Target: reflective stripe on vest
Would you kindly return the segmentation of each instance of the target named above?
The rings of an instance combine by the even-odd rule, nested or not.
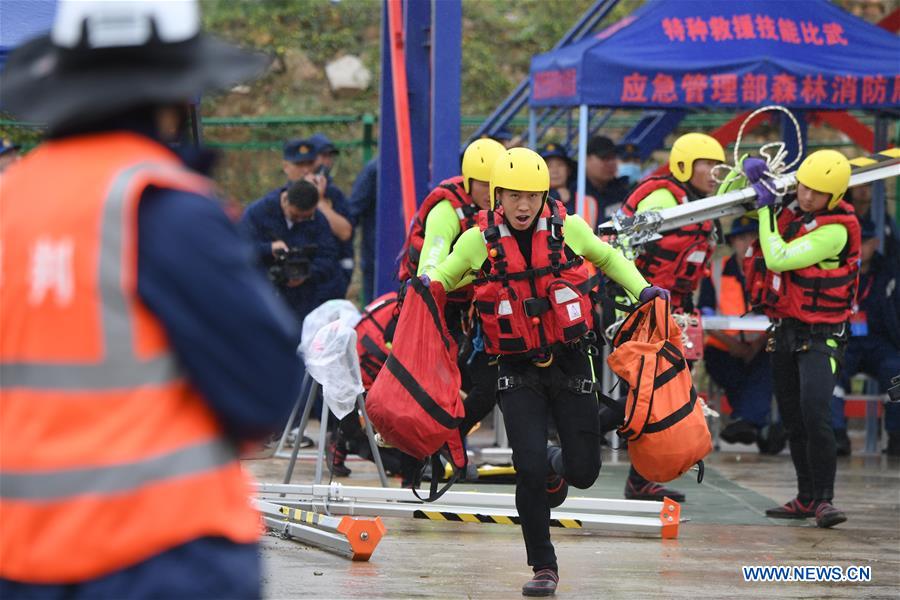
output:
[[[123,289],[121,258],[126,244],[125,233],[121,227],[126,201],[138,175],[175,181],[186,174],[184,170],[160,163],[146,162],[125,169],[115,177],[104,204],[101,231],[100,261],[98,271],[101,283],[100,311],[105,353],[104,359],[100,364],[80,365],[65,365],[49,363],[0,363],[0,389],[26,388],[34,389],[83,390],[100,390],[166,383],[178,379],[181,375],[174,357],[168,352],[144,362],[133,355],[134,344],[132,328]]]
[[[196,473],[222,466],[236,459],[237,454],[233,444],[217,439],[184,448],[142,461],[119,463],[112,466],[45,471],[38,473],[27,473],[3,470],[0,498],[11,500],[48,501],[59,500],[86,494],[110,494],[132,491],[153,482]]]
[[[181,167],[175,155],[159,144],[133,133],[100,133],[48,142],[33,151],[4,176],[2,198],[3,280],[2,347],[0,351],[0,526],[0,577],[31,583],[76,583],[127,568],[171,548],[205,536],[221,537],[242,544],[258,539],[260,520],[248,502],[249,489],[238,465],[236,445],[224,436],[219,420],[180,371],[160,321],[142,303],[137,293],[138,204],[148,185],[208,195],[212,182]],[[35,256],[45,240],[67,242],[72,264],[65,264],[70,289],[67,297],[34,295],[38,270],[57,266],[58,255],[41,267]],[[48,193],[28,205],[43,186]],[[17,270],[10,265],[33,261]]]

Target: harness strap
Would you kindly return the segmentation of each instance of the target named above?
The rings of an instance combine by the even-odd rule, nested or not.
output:
[[[573,392],[581,394],[589,394],[600,391],[601,387],[600,383],[590,379],[560,375],[552,373],[550,379],[551,385],[561,387]],[[544,381],[540,377],[530,374],[523,374],[519,375],[509,375],[498,377],[496,391],[503,391],[526,386],[538,389]]]
[[[462,421],[462,417],[454,417],[439,406],[426,390],[422,388],[413,376],[400,362],[392,352],[387,358],[384,365],[427,414],[446,429],[453,429],[459,426]]]
[[[690,400],[677,410],[666,417],[653,423],[649,423],[644,426],[642,433],[647,434],[660,432],[671,427],[691,414],[697,401],[698,396],[694,387],[692,385],[690,395]]]

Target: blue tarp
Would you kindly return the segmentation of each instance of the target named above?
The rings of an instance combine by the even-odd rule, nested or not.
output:
[[[16,47],[28,39],[47,32],[51,29],[56,10],[56,0],[0,0],[0,67],[4,64],[9,53]]]
[[[827,109],[866,109],[896,107],[900,104],[900,38],[853,16],[825,0],[749,0],[735,1],[685,0],[655,0],[589,39],[534,57],[531,66],[531,105],[535,107],[588,105],[611,107],[708,108],[756,107],[772,103],[798,108]]]

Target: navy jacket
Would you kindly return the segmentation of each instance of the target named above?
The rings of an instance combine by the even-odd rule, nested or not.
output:
[[[343,297],[345,289],[344,278],[339,264],[340,250],[337,239],[333,234],[325,217],[317,210],[311,220],[294,224],[289,228],[280,204],[280,195],[273,191],[246,208],[240,224],[246,235],[253,241],[258,261],[265,266],[272,265],[271,242],[282,239],[289,247],[302,247],[313,244],[317,246],[311,265],[310,277],[304,284],[293,288],[285,287],[279,288],[279,292],[291,307],[298,322],[302,322],[306,315],[326,300]]]
[[[361,256],[364,296],[365,303],[371,302],[374,293],[375,241],[375,222],[377,195],[377,183],[378,163],[377,158],[373,158],[365,166],[355,179],[348,205],[350,217],[355,224],[362,224]]]
[[[879,253],[874,253],[868,274],[860,273],[859,289],[857,294],[860,310],[866,312],[868,335],[882,338],[900,350],[900,292],[896,289],[900,281],[900,268],[896,260],[889,260]]]

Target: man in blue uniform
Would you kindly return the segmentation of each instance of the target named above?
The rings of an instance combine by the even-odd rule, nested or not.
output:
[[[864,373],[877,379],[880,393],[886,393],[892,378],[900,373],[900,293],[896,290],[900,275],[897,261],[887,258],[877,251],[879,242],[874,222],[865,218],[861,223],[861,262],[856,311],[850,318],[851,335],[846,348],[840,386],[836,390],[850,390],[850,378],[858,373]],[[838,392],[833,399],[833,423],[839,457],[851,454],[851,446],[847,431],[847,421],[845,416],[843,395]],[[888,403],[885,408],[885,428],[888,434],[887,453],[892,456],[900,456],[900,403]]]
[[[345,296],[351,273],[353,252],[352,241],[353,230],[343,193],[336,187],[330,184],[328,178],[325,174],[315,172],[316,168],[317,149],[315,143],[309,139],[295,139],[284,142],[282,168],[287,178],[287,182],[257,200],[279,201],[282,194],[293,181],[306,180],[313,184],[319,192],[317,209],[325,218],[332,233],[338,242],[342,259],[349,259],[339,272],[341,277],[335,284],[335,297],[341,298]]]
[[[253,240],[258,260],[273,273],[276,286],[293,311],[298,325],[314,309],[328,299],[342,297],[342,286],[335,283],[340,271],[338,260],[339,251],[336,238],[332,234],[325,216],[317,209],[319,198],[317,188],[309,181],[302,179],[292,183],[276,197],[269,195],[251,204],[244,213],[241,224],[248,237]],[[290,251],[299,256],[296,261],[297,268],[290,269]]]

